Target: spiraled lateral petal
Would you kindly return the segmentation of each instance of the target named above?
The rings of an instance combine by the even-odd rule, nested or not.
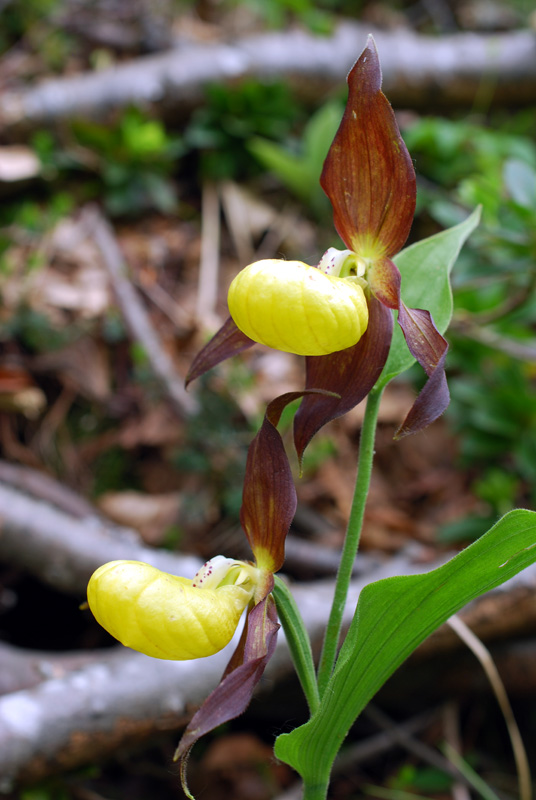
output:
[[[273,572],[279,571],[284,561],[285,540],[296,509],[296,492],[289,463],[281,437],[276,427],[284,409],[288,404],[304,395],[303,391],[285,393],[269,403],[262,426],[249,446],[240,519],[259,568]]]
[[[372,292],[383,304],[398,311],[398,322],[404,335],[409,350],[423,368],[429,379],[395,435],[396,439],[424,429],[442,414],[448,406],[450,398],[445,373],[445,362],[449,344],[437,329],[429,311],[425,310],[408,308],[401,299],[401,281],[399,269],[390,258],[382,257],[369,271],[369,285]]]
[[[244,633],[236,655],[232,659],[220,683],[204,702],[188,725],[180,741],[175,754],[175,759],[180,761],[182,786],[187,796],[191,797],[186,785],[186,763],[190,750],[200,737],[222,724],[240,715],[245,711],[270,659],[274,651],[279,626],[273,597],[269,594],[252,608],[248,615]]]
[[[212,338],[199,352],[195,357],[193,361],[185,381],[187,387],[191,381],[200,377],[215,366],[227,359],[232,357],[256,344],[239,330],[230,316],[224,324]]]
[[[313,393],[305,395],[294,421],[294,441],[300,463],[305,449],[315,434],[323,425],[344,414],[364,399],[378,380],[388,355],[393,329],[393,317],[391,311],[372,296],[369,300],[369,324],[366,332],[359,342],[351,348],[325,356],[306,358],[306,385],[307,389],[328,390],[336,395]]]
[[[336,229],[348,248],[365,257],[376,257],[396,254],[406,241],[414,215],[416,195],[416,180],[412,162],[399,130],[392,108],[381,90],[381,69],[374,40],[370,35],[365,49],[348,75],[349,95],[343,118],[325,162],[321,178],[321,184],[332,204]]]
[[[410,351],[424,369],[429,379],[421,391],[406,418],[395,434],[397,439],[422,430],[438,418],[448,407],[450,397],[445,374],[445,362],[448,349],[448,343],[436,328],[430,312],[425,310],[408,308],[401,301],[398,317],[398,321],[406,339]]]

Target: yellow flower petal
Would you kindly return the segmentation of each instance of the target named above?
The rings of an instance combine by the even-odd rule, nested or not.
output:
[[[334,277],[301,262],[266,259],[249,265],[236,276],[229,289],[228,302],[230,313],[238,328],[251,339],[276,349],[301,355],[324,355],[350,347],[358,342],[368,326],[368,308],[364,292],[357,279]]]
[[[226,585],[211,589],[193,587],[191,580],[165,573],[145,563],[132,561],[114,561],[103,565],[93,574],[88,585],[88,604],[98,622],[113,636],[126,646],[153,657],[172,660],[184,660],[204,657],[214,654],[226,646],[233,636],[241,616],[251,597],[253,591],[234,585]]]

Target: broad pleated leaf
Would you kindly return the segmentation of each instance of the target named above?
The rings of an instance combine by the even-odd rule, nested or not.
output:
[[[506,515],[482,537],[441,567],[425,574],[385,579],[369,585],[361,593],[355,615],[321,706],[308,723],[276,739],[276,756],[297,770],[310,785],[321,784],[329,777],[333,761],[349,729],[364,707],[388,678],[428,635],[473,599],[503,583],[536,561],[536,511],[516,510]]]

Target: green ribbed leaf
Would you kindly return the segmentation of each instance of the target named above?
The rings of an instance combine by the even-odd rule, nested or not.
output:
[[[413,309],[424,309],[430,312],[436,327],[441,334],[445,332],[452,318],[453,304],[450,282],[450,273],[464,243],[480,221],[480,208],[477,208],[466,220],[458,225],[420,241],[404,249],[393,259],[401,274],[401,295],[406,306]],[[396,325],[388,359],[377,385],[383,387],[393,378],[405,371],[415,363],[415,358],[409,351],[401,331]]]
[[[482,537],[441,567],[425,574],[390,578],[368,585],[361,593],[354,618],[320,708],[305,725],[277,738],[275,749],[276,755],[300,773],[309,787],[324,785],[329,777],[333,761],[350,727],[365,706],[390,676],[427,636],[474,598],[500,585],[536,561],[536,511],[516,510],[506,515]]]

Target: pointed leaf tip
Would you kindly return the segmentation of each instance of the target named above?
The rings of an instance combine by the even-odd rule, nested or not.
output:
[[[347,82],[351,91],[353,86],[356,85],[358,78],[354,73],[361,72],[361,76],[358,80],[366,80],[368,91],[377,92],[381,90],[382,80],[382,74],[378,51],[373,35],[369,33],[364,49],[350,71],[347,77]]]

